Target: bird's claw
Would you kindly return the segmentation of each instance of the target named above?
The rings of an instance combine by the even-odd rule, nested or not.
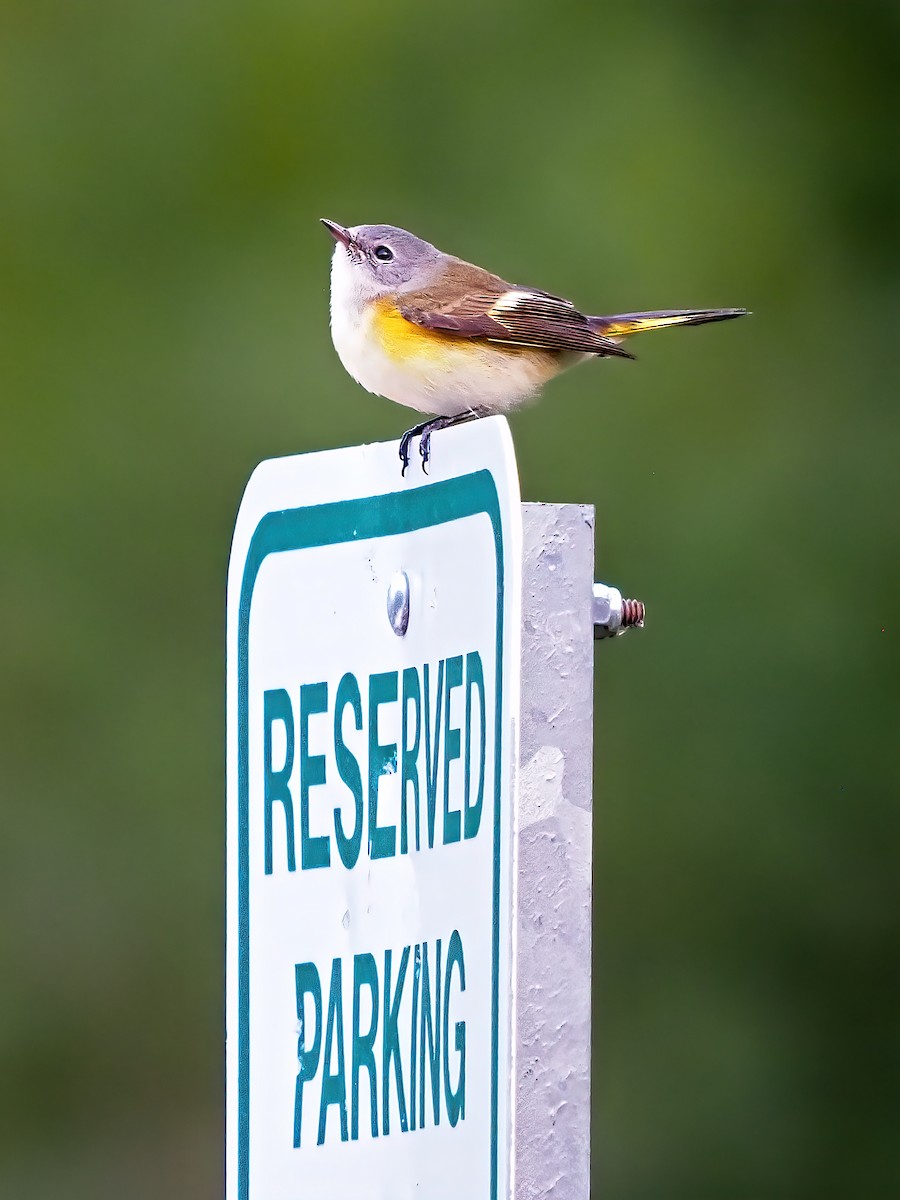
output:
[[[437,417],[430,420],[405,432],[400,439],[399,454],[402,465],[401,475],[404,476],[410,461],[410,448],[412,441],[415,437],[419,437],[419,453],[421,457],[423,474],[428,475],[427,466],[431,458],[431,437],[434,432],[459,423],[481,414],[473,410],[471,414],[467,414],[461,417]]]
[[[401,471],[401,477],[405,477],[405,473],[409,465],[410,457],[410,444],[415,432],[413,429],[404,433],[400,440],[399,455],[402,464]]]

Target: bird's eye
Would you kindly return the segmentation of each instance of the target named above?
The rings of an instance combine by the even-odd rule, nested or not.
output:
[[[375,257],[384,262],[391,261],[394,257],[393,253],[387,245],[379,245],[375,247],[374,252]]]

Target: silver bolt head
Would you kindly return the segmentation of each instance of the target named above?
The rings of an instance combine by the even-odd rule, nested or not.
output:
[[[394,633],[399,637],[403,637],[408,630],[410,607],[410,590],[409,579],[405,571],[398,571],[391,579],[388,587],[387,600],[387,611],[389,620]]]

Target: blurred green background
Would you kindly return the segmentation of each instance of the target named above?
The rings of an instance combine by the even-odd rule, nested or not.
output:
[[[598,310],[746,304],[750,320],[641,339],[638,362],[585,366],[550,387],[542,404],[513,418],[524,498],[597,504],[598,575],[648,602],[649,628],[597,651],[595,1190],[606,1200],[900,1196],[898,608],[898,5],[891,3],[422,4],[267,0],[5,0],[0,11],[0,655],[0,1196],[14,1198],[216,1197],[222,1194],[223,982],[223,592],[231,526],[246,477],[262,457],[400,435],[409,414],[358,389],[334,357],[326,324],[330,242],[316,219],[397,223],[520,282],[535,283]]]

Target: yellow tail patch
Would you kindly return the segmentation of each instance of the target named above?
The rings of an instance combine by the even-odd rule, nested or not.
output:
[[[736,318],[747,313],[746,309],[712,309],[710,310],[661,310],[649,312],[630,313],[590,318],[591,325],[600,334],[609,338],[619,338],[638,333],[674,326],[697,325]]]

